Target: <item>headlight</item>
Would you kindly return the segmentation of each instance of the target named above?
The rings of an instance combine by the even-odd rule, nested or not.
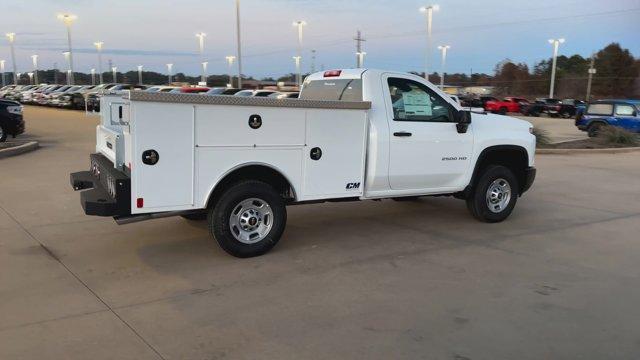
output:
[[[8,110],[6,111],[12,114],[21,115],[23,112],[23,107],[21,106],[8,106],[6,109]]]

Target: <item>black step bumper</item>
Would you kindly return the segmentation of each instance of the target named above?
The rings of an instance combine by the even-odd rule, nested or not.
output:
[[[80,195],[81,204],[86,214],[96,216],[121,216],[130,215],[131,211],[131,193],[130,178],[124,173],[114,168],[113,163],[101,154],[92,154],[90,171],[83,171],[70,174],[70,182],[74,190],[78,191],[82,191]]]

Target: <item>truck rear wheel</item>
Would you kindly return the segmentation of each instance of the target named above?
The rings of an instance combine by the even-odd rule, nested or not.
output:
[[[518,183],[516,178],[511,170],[503,166],[492,165],[486,168],[475,186],[473,193],[466,200],[468,209],[475,218],[481,221],[491,223],[500,222],[506,219],[512,212],[516,204],[518,196]]]
[[[275,246],[280,239],[284,231],[287,215],[284,200],[272,186],[260,181],[247,180],[237,183],[225,191],[219,198],[215,206],[211,208],[208,214],[208,221],[210,233],[224,250],[231,255],[241,258],[248,258],[265,254]]]

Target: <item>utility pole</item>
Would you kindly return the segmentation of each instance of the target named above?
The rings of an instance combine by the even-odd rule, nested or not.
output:
[[[367,41],[363,38],[360,30],[357,30],[357,34],[355,38],[354,39],[356,42],[356,68],[362,68],[363,66],[363,60],[362,43]]]
[[[14,47],[15,37],[15,33],[7,33],[6,36],[8,39],[10,46],[11,57],[13,70],[13,74],[14,84],[18,84],[17,70],[17,66],[15,58],[15,51]]]
[[[55,62],[53,63],[54,77],[54,84],[58,85],[58,69],[57,62]]]
[[[588,70],[588,80],[586,94],[586,102],[590,102],[591,98],[591,92],[593,75],[596,74],[595,63],[595,53],[593,53],[591,57],[590,64],[590,66]]]
[[[314,49],[315,50],[311,50],[312,55],[311,62],[311,73],[315,73],[316,69],[316,55],[317,51]]]

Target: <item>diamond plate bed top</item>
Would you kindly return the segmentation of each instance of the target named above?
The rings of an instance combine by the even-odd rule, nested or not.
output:
[[[128,99],[134,101],[139,101],[169,103],[178,103],[216,105],[250,106],[269,107],[304,108],[331,109],[345,109],[366,110],[371,108],[371,102],[332,101],[292,99],[282,99],[259,97],[223,96],[225,95],[212,96],[196,94],[172,93],[153,93],[141,91],[131,91]]]

